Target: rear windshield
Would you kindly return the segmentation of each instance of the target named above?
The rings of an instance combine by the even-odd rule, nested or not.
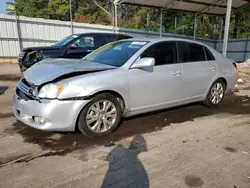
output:
[[[129,60],[134,54],[146,44],[148,43],[144,41],[119,41],[117,42],[111,43],[104,46],[96,50],[90,54],[83,58],[84,59],[86,60],[104,64],[110,65],[118,67],[122,66],[125,62]]]

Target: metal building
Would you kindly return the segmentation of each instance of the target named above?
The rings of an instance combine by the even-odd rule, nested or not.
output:
[[[188,11],[188,12],[208,14],[222,16],[226,15],[223,44],[223,54],[225,57],[227,52],[228,38],[230,21],[231,11],[232,9],[236,9],[241,7],[249,3],[250,1],[248,0],[194,0],[116,0],[114,1],[115,7],[115,24],[116,28],[118,28],[117,23],[117,5],[123,3],[123,4],[127,4],[143,6],[158,8],[161,8],[160,25],[160,37],[162,33],[162,11],[171,9],[172,10]],[[194,39],[196,35],[196,26],[197,24],[195,22],[194,27]]]

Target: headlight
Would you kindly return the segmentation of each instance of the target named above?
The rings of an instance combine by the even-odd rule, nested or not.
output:
[[[38,98],[44,98],[55,99],[63,90],[67,85],[68,84],[48,84],[44,86],[40,89],[38,96],[40,97]]]

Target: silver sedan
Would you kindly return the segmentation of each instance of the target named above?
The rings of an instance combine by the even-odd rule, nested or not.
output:
[[[103,136],[112,133],[119,125],[123,117],[126,117],[194,102],[200,102],[209,107],[217,107],[222,101],[226,91],[235,85],[238,77],[238,73],[236,65],[233,61],[225,58],[219,53],[210,47],[203,44],[187,40],[166,38],[168,39],[131,39],[110,43],[96,50],[81,60],[53,59],[46,59],[36,64],[26,71],[23,78],[19,81],[14,94],[14,107],[13,111],[17,119],[30,126],[41,130],[56,131],[72,131],[78,129],[87,136]]]

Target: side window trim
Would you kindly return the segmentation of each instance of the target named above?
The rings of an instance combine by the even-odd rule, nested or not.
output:
[[[202,46],[205,56],[205,60],[208,61],[207,58],[208,60],[207,55],[204,45],[203,48]]]
[[[211,57],[211,60],[207,60],[207,61],[214,61],[216,60],[212,52],[207,47],[203,46],[204,47],[205,53],[206,54],[206,58],[208,54],[209,54],[210,57]],[[209,53],[207,54],[207,53]]]
[[[175,41],[176,49],[176,55],[177,55],[176,60],[177,62],[173,64],[178,64],[183,62],[180,61],[179,50],[178,46],[177,41]]]

